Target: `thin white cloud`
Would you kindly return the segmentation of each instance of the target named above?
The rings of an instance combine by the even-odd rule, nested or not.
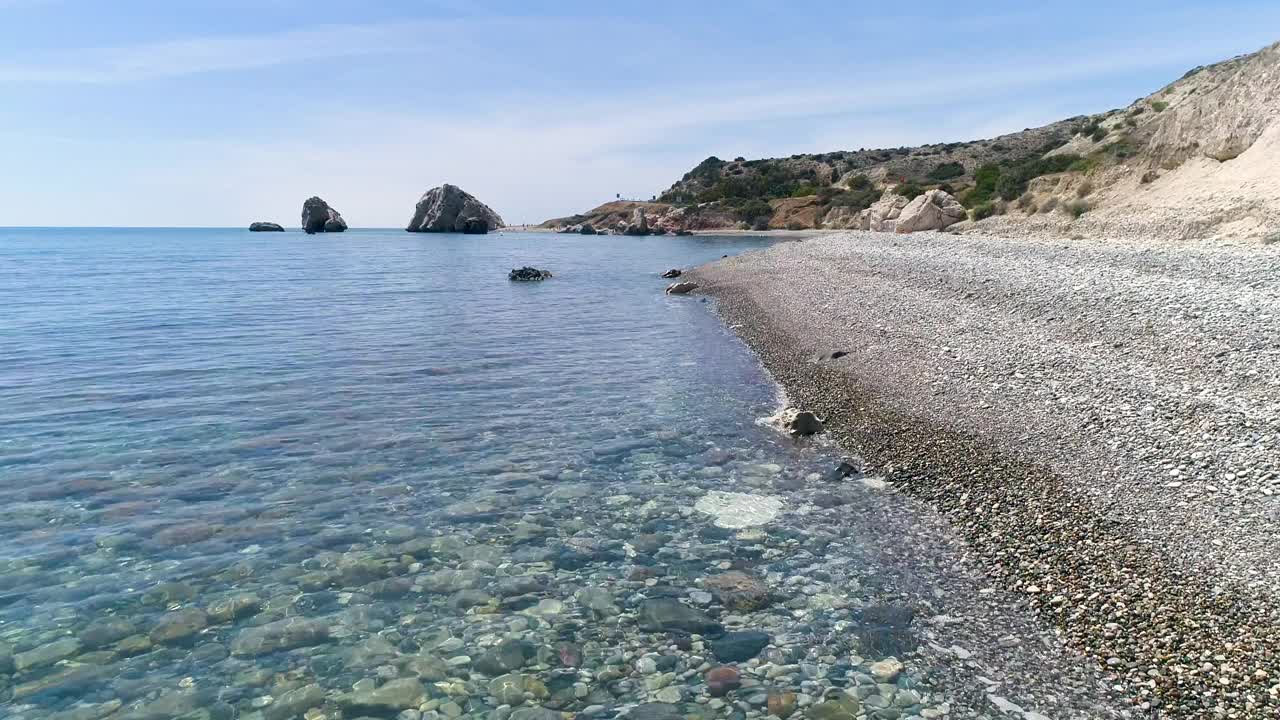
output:
[[[315,26],[270,33],[190,38],[117,47],[71,49],[32,58],[23,62],[0,62],[0,84],[115,84],[222,71],[244,70],[330,58],[423,51],[433,46],[423,39],[439,35],[445,38],[458,20],[440,20],[381,24]]]

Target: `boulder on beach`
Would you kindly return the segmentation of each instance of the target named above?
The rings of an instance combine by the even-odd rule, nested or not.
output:
[[[414,214],[406,229],[410,232],[421,232],[483,234],[504,226],[502,218],[488,206],[460,188],[449,183],[426,191],[416,205]]]
[[[344,232],[348,226],[339,213],[319,197],[313,196],[304,202],[301,219],[304,231],[309,234],[324,232]]]
[[[251,223],[248,229],[252,232],[283,232],[284,228],[277,223],[260,221]]]
[[[690,293],[698,287],[697,283],[687,282],[679,282],[670,285],[665,289],[666,294],[677,295],[681,295]]]
[[[913,199],[900,211],[894,230],[898,233],[908,233],[920,231],[939,230],[966,219],[966,209],[950,194],[940,189],[934,189],[926,192]]]
[[[861,229],[884,232],[894,232],[903,208],[905,208],[909,202],[907,198],[896,193],[891,188],[886,190],[881,199],[872,204],[867,210],[866,227]]]
[[[788,407],[768,419],[769,424],[796,437],[813,435],[822,432],[824,428],[824,422],[811,412]]]
[[[509,273],[509,280],[514,281],[539,281],[551,278],[552,272],[527,266],[516,269],[512,269]]]
[[[682,275],[682,271],[678,269],[671,269],[661,274],[661,278],[672,279],[677,278]]]

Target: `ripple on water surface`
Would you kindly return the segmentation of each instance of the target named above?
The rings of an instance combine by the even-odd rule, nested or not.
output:
[[[668,717],[807,712],[816,719],[940,717],[948,698],[926,687],[910,593],[928,590],[908,573],[900,552],[925,539],[883,528],[907,522],[859,484],[832,485],[824,479],[834,459],[821,449],[796,446],[753,422],[773,410],[775,392],[759,367],[696,297],[666,298],[659,272],[763,246],[759,239],[705,237],[646,239],[507,234],[476,239],[355,230],[340,236],[252,235],[239,231],[0,231],[0,335],[0,566],[0,692],[7,714],[20,718],[451,717],[467,715],[555,720],[561,710],[592,716]],[[771,517],[739,522],[694,509],[719,491],[751,494]],[[553,281],[510,284],[505,270],[529,263],[553,269]]]

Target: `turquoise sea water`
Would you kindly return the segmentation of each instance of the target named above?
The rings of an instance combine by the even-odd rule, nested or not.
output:
[[[861,701],[865,717],[893,720],[944,716],[949,696],[927,680],[941,672],[916,657],[918,607],[947,612],[943,599],[967,594],[936,582],[953,575],[954,559],[926,551],[940,534],[856,480],[831,481],[839,457],[820,443],[797,443],[756,422],[776,409],[779,393],[756,361],[701,297],[666,297],[660,272],[768,246],[761,237],[622,238],[531,234],[448,236],[372,230],[313,236],[232,230],[0,229],[0,619],[0,717],[66,720],[254,720],[483,717],[497,720],[725,718],[742,720],[828,702],[824,717],[845,717]],[[527,264],[553,271],[542,283],[509,283],[507,270]],[[754,524],[715,509],[743,503],[756,512]]]
[[[665,482],[695,470],[707,453],[764,461],[789,447],[753,421],[771,409],[775,392],[757,365],[699,299],[665,297],[658,273],[767,245],[754,238],[593,238],[540,234],[433,236],[391,231],[354,231],[339,235],[252,234],[239,230],[0,230],[0,536],[0,652],[21,658],[5,684],[10,707],[34,717],[77,706],[143,707],[178,693],[205,691],[188,705],[252,711],[251,698],[272,692],[234,679],[262,663],[276,672],[297,668],[328,691],[348,690],[368,666],[350,661],[348,644],[375,636],[409,609],[434,612],[391,591],[366,603],[377,619],[338,630],[333,616],[367,583],[412,576],[412,563],[481,564],[482,572],[502,575],[503,556],[486,553],[518,523],[546,510],[541,496],[561,485],[569,498],[622,494],[630,483]],[[345,640],[321,645],[352,670],[306,671],[308,655],[234,655],[235,637],[270,617],[320,616]],[[233,623],[202,617],[191,634],[174,640],[155,628],[185,609],[204,610],[243,595],[256,605]],[[620,538],[596,538],[576,551],[588,563],[622,567]],[[545,522],[533,539],[508,547],[564,549],[592,533],[557,532]],[[556,278],[540,284],[510,283],[505,272],[524,263],[553,270]],[[478,558],[439,548],[405,548],[445,536],[483,550]],[[367,560],[370,565],[340,578],[296,578]],[[540,550],[529,557],[554,571],[556,560]],[[546,600],[574,592],[570,587],[542,591]]]

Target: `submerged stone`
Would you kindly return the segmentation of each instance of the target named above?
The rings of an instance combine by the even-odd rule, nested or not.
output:
[[[643,601],[639,613],[639,624],[642,630],[657,632],[676,630],[707,635],[720,635],[724,628],[704,613],[686,605],[672,598],[651,598]]]

